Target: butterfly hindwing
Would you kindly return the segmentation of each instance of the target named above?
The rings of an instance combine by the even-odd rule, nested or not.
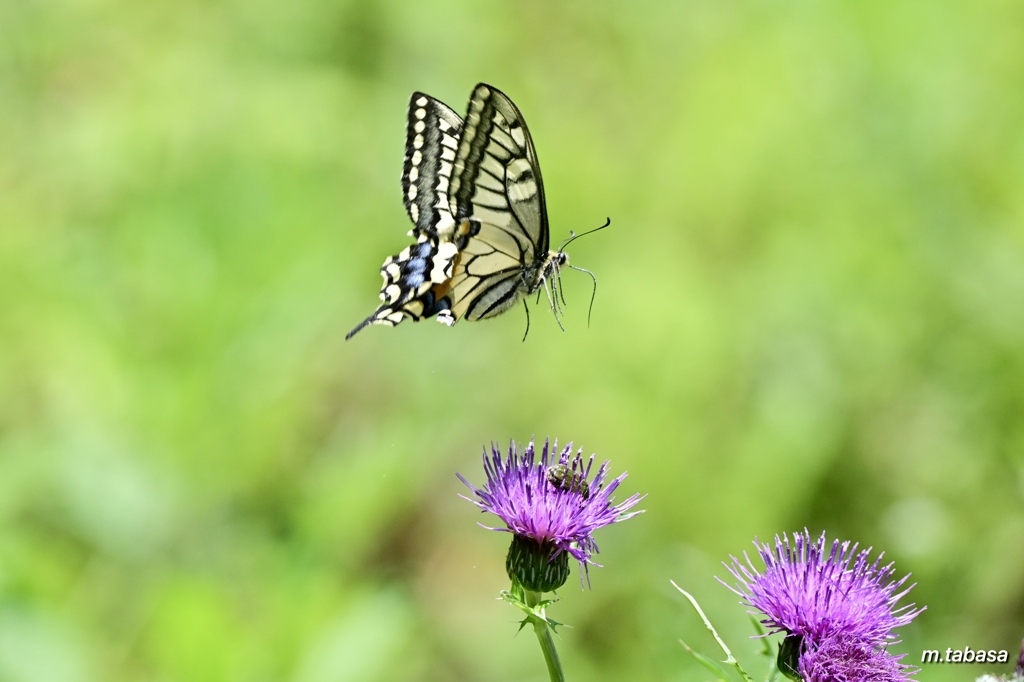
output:
[[[440,242],[435,238],[422,233],[417,242],[396,255],[388,258],[381,267],[381,274],[384,280],[380,295],[382,303],[375,312],[346,334],[346,340],[368,325],[379,324],[394,326],[407,318],[417,321],[425,317],[433,316],[448,308],[448,300],[438,296],[438,291],[447,289],[447,282],[451,279],[457,251],[454,244],[448,241]]]

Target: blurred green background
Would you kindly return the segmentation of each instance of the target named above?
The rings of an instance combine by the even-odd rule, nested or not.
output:
[[[499,601],[508,536],[482,530],[455,471],[480,484],[483,445],[556,436],[629,472],[619,499],[644,491],[646,514],[598,534],[601,551],[587,592],[570,579],[550,615],[566,624],[559,647],[570,680],[700,680],[709,677],[677,644],[680,638],[717,658],[713,642],[669,579],[691,590],[751,671],[763,671],[744,608],[715,579],[724,560],[777,533],[808,529],[875,547],[918,583],[910,599],[928,607],[893,648],[919,663],[921,648],[971,647],[1017,651],[1024,626],[1024,7],[1013,0],[973,2],[508,2],[16,2],[0,4],[0,678],[13,682],[158,681],[545,680],[542,658],[531,633],[516,634],[517,612]],[[600,279],[591,326],[586,326],[591,280],[570,270],[563,278],[568,304],[562,334],[542,302],[524,344],[522,311],[449,329],[432,321],[343,335],[377,305],[380,262],[409,243],[399,184],[408,95],[422,89],[461,111],[478,80],[505,90],[526,114],[543,165],[554,242],[612,218],[612,228],[571,244],[571,257]],[[930,666],[921,680],[960,680],[1011,666]]]

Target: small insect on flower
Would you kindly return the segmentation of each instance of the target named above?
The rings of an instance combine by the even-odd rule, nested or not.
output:
[[[552,591],[563,584],[567,574],[560,566],[567,567],[568,556],[575,558],[581,565],[581,582],[589,564],[597,565],[591,558],[599,552],[593,534],[597,529],[632,517],[642,511],[627,512],[646,496],[635,494],[618,504],[613,503],[611,496],[626,477],[625,473],[610,481],[606,481],[609,462],[605,461],[591,478],[594,455],[584,462],[581,449],[571,458],[572,443],[556,456],[557,444],[546,441],[538,459],[532,440],[521,455],[512,441],[506,458],[498,447],[491,445],[491,453],[484,452],[484,469],[488,482],[479,489],[458,474],[459,479],[471,490],[476,499],[462,496],[484,511],[495,514],[505,523],[502,528],[482,527],[512,533],[514,537],[505,566],[511,579],[534,592]]]
[[[547,480],[556,488],[580,494],[584,500],[588,500],[590,496],[590,488],[583,474],[574,471],[570,471],[566,465],[560,463],[547,468]]]

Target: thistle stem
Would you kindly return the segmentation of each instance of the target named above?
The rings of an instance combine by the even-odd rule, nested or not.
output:
[[[670,582],[680,593],[686,597],[697,612],[705,625],[728,658],[723,663],[733,666],[741,677],[747,682],[753,682],[752,678],[748,675],[722,639],[697,602],[694,597],[670,580]]]
[[[539,610],[540,616],[531,614],[527,616],[533,626],[542,650],[549,673],[550,678],[552,682],[564,682],[565,680],[551,633],[551,628],[543,617],[543,607]],[[525,604],[535,609],[541,601],[542,593],[524,590]]]

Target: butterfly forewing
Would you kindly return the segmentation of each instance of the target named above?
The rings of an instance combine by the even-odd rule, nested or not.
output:
[[[455,161],[449,197],[457,225],[457,238],[461,251],[457,259],[449,296],[451,300],[450,322],[463,317],[474,320],[491,317],[508,309],[528,290],[539,262],[548,252],[548,228],[543,186],[533,142],[521,113],[506,95],[488,85],[479,84],[471,97]]]
[[[441,102],[417,91],[410,99],[407,121],[407,133],[402,180],[403,198],[406,209],[414,224],[413,236],[424,234],[443,239],[451,237],[455,224],[448,197],[450,179],[458,146],[462,120],[454,111]]]
[[[532,140],[521,113],[506,95],[488,85],[480,84],[475,89],[471,98],[456,158],[449,197],[457,222],[468,220],[479,222],[482,229],[501,229],[512,235],[520,245],[521,262],[528,263],[548,250],[548,228],[542,181]]]

